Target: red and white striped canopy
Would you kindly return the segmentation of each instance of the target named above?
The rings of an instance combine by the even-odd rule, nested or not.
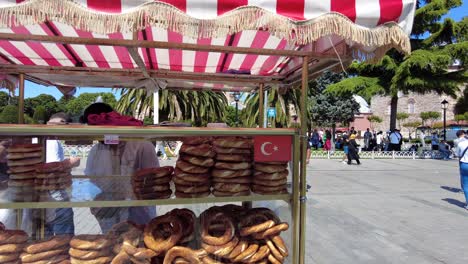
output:
[[[138,40],[161,41],[207,45],[260,48],[282,50],[301,50],[319,53],[334,52],[339,56],[343,49],[336,49],[341,45],[354,52],[355,58],[373,58],[393,47],[408,54],[410,48],[408,36],[411,30],[416,0],[168,0],[158,1],[136,0],[0,0],[0,33],[75,37],[84,38],[134,39],[133,31],[138,30]],[[148,70],[163,70],[176,72],[219,73],[231,72],[262,76],[289,76],[301,65],[301,61],[293,58],[275,56],[145,48],[139,48],[138,52]],[[139,67],[125,47],[65,44],[0,40],[0,65],[67,66],[91,68],[130,69]],[[71,86],[95,86],[132,87],[137,80],[131,78],[121,79],[74,78],[52,74],[31,74],[31,76],[54,85]],[[169,81],[169,86],[179,86],[183,88],[205,88],[217,90],[252,88],[244,85],[195,82]]]

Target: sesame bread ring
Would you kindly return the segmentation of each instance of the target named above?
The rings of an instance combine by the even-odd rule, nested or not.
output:
[[[243,219],[243,220],[247,218],[247,224],[243,221],[241,219],[241,224],[240,235],[242,236],[246,236],[265,231],[274,226],[275,222],[272,220],[264,220],[267,218],[263,218],[260,223],[256,221],[254,222],[250,222],[253,221],[249,217],[254,215],[248,215],[247,217]]]
[[[159,178],[167,176],[173,174],[174,170],[175,169],[171,166],[162,166],[164,167],[152,168],[148,168],[139,170],[134,173],[134,177],[137,178],[143,177],[146,176],[157,178]]]
[[[125,239],[122,245],[122,250],[128,255],[140,260],[150,259],[156,256],[157,254],[153,251],[151,249],[143,248],[139,248],[133,245],[128,241],[126,240]]]
[[[19,153],[30,152],[34,152],[41,151],[43,148],[41,144],[13,144],[15,145],[11,145],[8,149],[8,153]]]
[[[252,174],[252,170],[248,169],[244,170],[235,170],[217,169],[213,169],[211,173],[211,175],[214,177],[225,178],[233,178],[240,177],[251,176]]]
[[[114,257],[110,263],[111,264],[120,264],[131,263],[130,260],[130,256],[123,251],[119,249],[119,251],[117,252],[115,257]]]
[[[163,185],[157,185],[145,187],[134,187],[133,190],[136,193],[153,193],[166,191],[171,189],[169,184],[165,184]]]
[[[66,254],[67,251],[69,247],[68,246],[63,246],[63,247],[52,250],[42,252],[33,254],[27,253],[22,253],[20,256],[21,261],[24,263],[35,262],[35,261],[46,260],[55,256],[60,255]]]
[[[28,159],[12,160],[8,160],[8,163],[7,163],[9,167],[22,166],[33,165],[38,164],[42,162],[42,158],[26,158]]]
[[[0,254],[5,254],[20,253],[22,252],[24,245],[22,244],[3,244],[5,245],[0,245]]]
[[[38,165],[29,165],[31,166],[27,166],[9,167],[9,168],[7,172],[8,174],[23,173],[30,172],[35,173],[36,167]]]
[[[289,226],[289,224],[285,222],[281,223],[280,223],[262,232],[260,232],[253,234],[254,238],[257,239],[265,239],[271,236],[276,236],[280,234],[282,232],[288,230]]]
[[[14,180],[12,180],[11,178],[8,182],[8,187],[30,187],[35,185],[35,180],[33,179]]]
[[[288,170],[283,170],[283,171],[271,173],[266,173],[258,171],[257,170],[254,174],[254,178],[261,180],[269,181],[272,180],[278,180],[282,179],[287,178],[289,174]]]
[[[184,137],[182,141],[184,145],[200,145],[210,143],[211,139],[211,137]]]
[[[186,181],[197,182],[206,182],[212,176],[208,173],[204,173],[200,174],[194,173],[188,173],[176,168],[175,171],[175,177],[182,179]]]
[[[196,186],[210,184],[210,177],[201,176],[203,177],[195,176],[195,173],[194,176],[186,177],[183,178],[179,177],[174,177],[173,182],[177,185]]]
[[[242,252],[236,257],[231,261],[235,262],[243,262],[251,257],[258,251],[259,245],[254,243],[252,244],[250,244],[248,248]]]
[[[76,249],[85,250],[101,250],[107,248],[111,246],[113,242],[109,239],[109,236],[103,235],[77,235],[72,238],[70,242],[70,246]]]
[[[246,196],[250,195],[250,191],[249,190],[245,191],[237,192],[226,192],[214,190],[213,193],[214,196],[217,197],[231,197]]]
[[[185,247],[175,246],[170,249],[166,254],[164,259],[163,264],[170,264],[177,263],[176,260],[177,259],[181,258],[191,264],[203,264],[203,262],[199,259],[206,256],[206,252],[202,250],[193,250],[189,248]],[[178,261],[178,263],[184,263],[179,261]]]
[[[172,178],[171,176],[164,176],[166,177],[156,178],[142,178],[134,179],[134,177],[131,181],[132,185],[138,187],[150,186],[160,184],[166,184],[171,182]]]
[[[251,162],[252,160],[251,156],[250,155],[236,154],[219,154],[219,152],[216,156],[216,160],[220,161],[237,162],[243,162],[243,161],[247,162]]]
[[[260,163],[256,163],[254,166],[254,167],[256,171],[260,171],[266,173],[272,173],[279,172],[283,171],[287,169],[287,165],[275,165]]]
[[[269,256],[268,254],[268,261],[272,264],[283,264],[283,262],[277,259],[272,255],[274,254],[270,254]]]
[[[222,262],[214,259],[209,256],[206,256],[202,258],[202,263],[205,264],[223,264],[226,262]],[[182,263],[180,264],[184,264],[186,263]]]
[[[206,144],[202,144],[202,145],[193,146],[189,145],[182,145],[180,149],[181,154],[182,153],[185,153],[193,156],[197,156],[204,157],[213,158],[215,155],[215,153],[212,148],[211,145]]]
[[[40,173],[36,172],[35,174],[35,178],[41,179],[54,178],[71,177],[71,170],[64,170],[66,171],[56,172],[46,172]]]
[[[59,190],[63,190],[68,188],[71,186],[72,182],[70,181],[69,183],[65,183],[56,185],[46,185],[34,186],[34,189],[38,191],[48,191]]]
[[[45,163],[41,163],[37,165],[36,166],[36,172],[39,173],[46,173],[61,172],[65,171],[70,170],[69,161],[70,160],[66,160],[66,161],[53,162]]]
[[[266,186],[253,184],[252,187],[252,189],[256,191],[269,192],[279,192],[285,189],[287,187],[285,186]]]
[[[178,160],[176,163],[176,167],[181,170],[188,173],[201,174],[209,172],[210,168],[198,166],[182,160]]]
[[[217,138],[212,142],[214,146],[218,147],[227,148],[231,148],[250,149],[252,146],[252,140],[248,139],[243,139],[236,137],[225,137],[221,138]]]
[[[229,259],[233,259],[243,252],[244,251],[249,247],[249,244],[247,240],[241,239],[237,245],[231,252],[228,256],[225,256]]]
[[[18,261],[18,259],[20,255],[20,253],[14,253],[12,254],[0,254],[0,263],[4,263],[12,261]]]
[[[209,192],[211,187],[208,183],[207,185],[192,186],[182,185],[176,185],[175,187],[177,191],[177,192],[190,193],[196,193]]]
[[[284,258],[284,257],[280,251],[278,249],[275,244],[272,240],[267,238],[268,239],[265,239],[266,244],[269,248],[270,249],[270,253],[278,260],[282,262],[283,262]]]
[[[124,234],[130,231],[135,232],[135,231],[139,231],[139,229],[135,223],[131,221],[125,221],[116,224],[112,226],[110,230],[108,232],[108,236],[111,237],[119,239],[119,237],[122,242],[123,238],[120,237]]]
[[[15,160],[29,158],[33,158],[42,157],[42,151],[38,151],[36,152],[32,152],[14,153],[10,153],[7,155],[7,159],[10,160]]]
[[[267,245],[264,245],[260,246],[257,252],[249,258],[247,262],[252,263],[256,263],[261,260],[268,256],[269,253],[270,255],[270,250],[268,246]]]
[[[218,169],[237,170],[247,170],[251,168],[252,166],[253,165],[249,162],[238,162],[234,163],[226,162],[216,162],[215,164],[215,168]]]
[[[170,198],[172,194],[172,190],[166,190],[168,191],[163,191],[155,193],[146,193],[138,194],[136,195],[137,199],[144,200],[162,199],[166,199]]]
[[[195,237],[194,230],[195,232],[195,225],[197,218],[195,214],[191,211],[191,210],[183,208],[185,209],[175,209],[170,212],[172,214],[179,218],[181,220],[184,227],[182,237],[179,243],[186,243],[193,240]]]
[[[200,157],[188,155],[180,155],[181,159],[194,165],[200,166],[203,167],[211,167],[214,165],[214,161],[212,158],[204,157]]]
[[[239,192],[248,191],[250,190],[250,186],[249,184],[245,184],[227,183],[214,183],[214,185],[213,186],[216,191],[227,192]]]
[[[29,239],[27,233],[21,230],[4,230],[0,232],[0,245],[7,244],[20,244],[25,242]]]
[[[50,258],[46,260],[41,260],[33,262],[27,263],[28,264],[70,264],[69,260],[70,256],[69,255],[64,253],[64,254],[57,255]]]
[[[49,239],[40,241],[30,244],[23,248],[26,253],[35,254],[41,252],[53,250],[68,245],[72,237],[69,235],[56,235],[58,236],[54,236]]]
[[[253,186],[251,190],[252,190],[252,192],[263,195],[274,195],[283,194],[287,194],[288,192],[286,188],[280,189],[276,191],[266,191],[258,187],[258,185],[255,185],[256,187]]]
[[[70,259],[70,263],[73,264],[107,264],[111,262],[113,258],[109,256],[103,256],[105,257],[100,257],[95,259],[89,260],[82,260],[75,258],[71,257]]]
[[[216,256],[223,257],[224,257],[230,254],[237,245],[239,241],[239,239],[238,238],[234,236],[232,240],[227,243],[223,245],[211,245],[204,242],[201,243],[202,248],[207,252]]]
[[[271,239],[275,245],[276,247],[281,253],[284,257],[287,257],[289,254],[288,250],[283,239],[279,236],[273,236]]]
[[[167,214],[162,216],[154,218],[145,226],[144,233],[144,242],[146,247],[156,252],[157,255],[166,252],[177,244],[182,237],[183,234],[182,229],[182,224],[179,218],[171,214]],[[171,229],[171,234],[168,238],[159,235],[156,231],[166,224],[170,225]]]
[[[280,186],[284,188],[285,188],[287,183],[287,179],[285,178],[277,180],[266,180],[258,179],[254,177],[253,183],[256,185],[272,187],[276,187]]]
[[[178,191],[175,192],[176,197],[181,198],[201,198],[209,196],[211,193],[210,191],[195,193],[186,193]]]
[[[201,238],[204,243],[215,246],[220,246],[225,244],[232,240],[235,234],[235,228],[232,219],[225,214],[221,212],[206,211],[200,215],[201,234]],[[215,223],[224,223],[224,233],[220,236],[214,236],[209,233],[209,226]]]
[[[213,177],[212,180],[212,182],[217,183],[229,183],[246,184],[250,184],[252,181],[251,177],[246,177],[228,178],[223,178]]]
[[[68,252],[70,256],[78,259],[85,260],[90,260],[95,259],[101,257],[108,256],[112,253],[111,252],[109,248],[102,250],[95,250],[97,251],[89,250],[84,250],[76,249],[71,247]]]
[[[251,149],[247,149],[231,148],[225,148],[214,146],[213,149],[217,154],[250,154],[252,153]]]

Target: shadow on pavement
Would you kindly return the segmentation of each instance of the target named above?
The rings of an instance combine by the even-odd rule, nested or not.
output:
[[[446,199],[442,199],[442,200],[447,202],[453,205],[455,205],[462,208],[465,208],[465,203],[455,199],[449,198],[444,198]]]
[[[460,188],[456,188],[447,186],[441,186],[442,189],[452,192],[456,193],[461,192],[461,189]]]

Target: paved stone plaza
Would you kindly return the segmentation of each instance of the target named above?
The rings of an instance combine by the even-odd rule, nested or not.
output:
[[[449,264],[468,263],[468,211],[462,208],[464,200],[462,193],[458,193],[460,186],[457,161],[421,160],[363,160],[363,165],[359,166],[355,165],[349,166],[334,160],[312,160],[308,167],[308,182],[312,187],[308,194],[306,263],[344,263],[348,264],[363,263],[445,263]]]

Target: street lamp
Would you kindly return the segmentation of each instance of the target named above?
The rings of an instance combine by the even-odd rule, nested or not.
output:
[[[445,142],[446,140],[446,111],[448,107],[449,102],[444,99],[441,103],[443,111],[443,136]]]
[[[237,128],[239,126],[238,109],[238,103],[240,99],[241,94],[239,94],[241,93],[237,91],[233,93],[233,95],[236,105],[236,112],[235,119],[236,121],[235,122]]]

